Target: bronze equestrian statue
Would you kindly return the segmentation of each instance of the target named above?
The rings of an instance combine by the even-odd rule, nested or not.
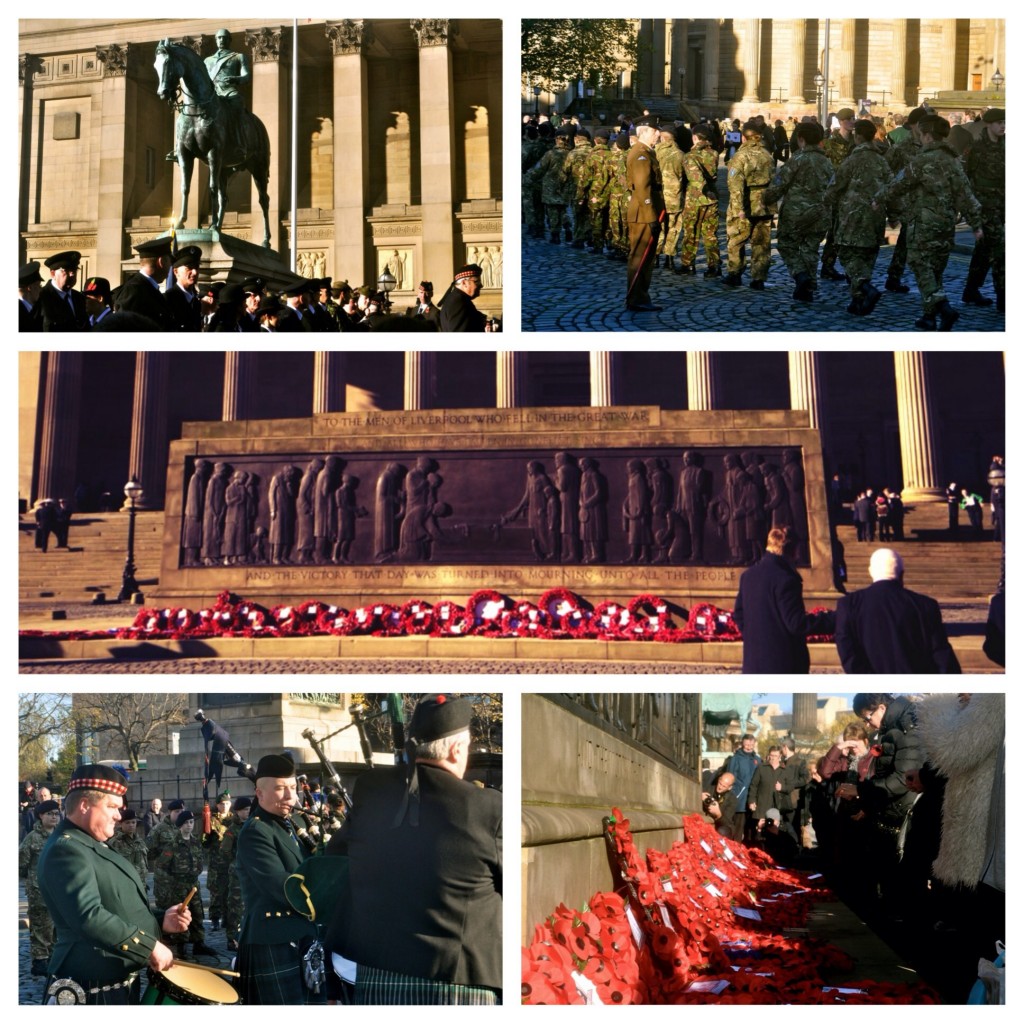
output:
[[[182,206],[175,228],[185,226],[194,161],[197,157],[209,166],[211,205],[211,228],[221,231],[225,211],[228,180],[238,170],[249,170],[257,187],[264,221],[263,247],[270,248],[268,181],[269,177],[270,145],[266,128],[256,116],[243,107],[234,84],[247,73],[243,59],[236,59],[232,69],[230,49],[230,33],[222,29],[217,35],[218,49],[209,66],[188,47],[164,39],[157,45],[155,66],[158,76],[158,94],[161,99],[174,103],[179,111],[175,135],[175,150],[182,175]],[[230,74],[233,69],[243,72],[242,76]]]

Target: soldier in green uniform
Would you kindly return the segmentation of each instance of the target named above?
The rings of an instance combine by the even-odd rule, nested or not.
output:
[[[628,229],[626,225],[626,214],[630,194],[627,185],[626,168],[627,152],[629,148],[629,137],[623,132],[616,137],[614,145],[610,147],[608,158],[610,164],[607,189],[608,214],[609,218],[610,258],[621,261],[628,260]]]
[[[211,816],[211,828],[209,834],[204,835],[202,840],[207,860],[207,885],[210,895],[210,916],[212,930],[218,929],[225,916],[224,907],[227,895],[228,879],[228,864],[222,856],[222,846],[231,818],[231,794],[225,790],[217,798],[216,810]]]
[[[927,112],[923,107],[914,108],[907,116],[905,126],[908,131],[907,137],[901,139],[887,151],[886,158],[894,175],[898,175],[922,150],[918,125],[921,117]],[[906,217],[901,217],[901,227],[893,252],[888,270],[885,288],[890,291],[904,294],[909,292],[909,286],[902,284],[902,276],[906,266],[909,228]]]
[[[683,168],[686,181],[685,203],[681,219],[682,249],[677,274],[696,274],[695,264],[699,240],[703,242],[707,263],[704,278],[721,277],[721,260],[717,236],[719,220],[717,182],[718,154],[711,144],[711,131],[703,127],[695,127],[693,131],[693,148],[683,156]]]
[[[875,196],[887,186],[893,177],[886,160],[875,144],[876,127],[872,121],[865,119],[856,122],[854,129],[855,147],[837,169],[823,197],[823,202],[833,221],[840,258],[850,280],[850,302],[846,312],[857,315],[869,315],[881,297],[881,291],[872,285],[871,278],[881,242],[884,238],[885,214],[874,201]]]
[[[939,115],[929,114],[919,120],[923,151],[877,196],[878,205],[890,208],[897,202],[905,204],[910,225],[908,241],[908,263],[915,276],[922,297],[923,315],[914,323],[919,329],[949,331],[960,315],[949,303],[941,281],[953,246],[957,216],[962,215],[974,230],[976,243],[983,238],[981,207],[972,191],[964,169],[955,151],[947,142],[950,123]]]
[[[627,186],[630,196],[626,217],[629,234],[629,257],[627,263],[627,289],[625,301],[627,310],[631,312],[660,311],[651,301],[649,289],[660,231],[665,212],[661,184],[661,173],[653,147],[658,136],[657,119],[649,116],[638,119],[635,124],[638,140],[627,155]]]
[[[238,797],[232,805],[232,815],[220,844],[220,856],[227,865],[228,875],[227,892],[225,900],[224,927],[228,939],[227,944],[229,950],[237,951],[239,930],[244,912],[244,907],[238,875],[235,869],[238,837],[250,813],[252,802],[251,797]]]
[[[592,147],[589,135],[585,132],[578,132],[575,138],[575,146],[568,154],[562,166],[565,195],[571,200],[573,227],[572,247],[579,249],[592,240],[592,230],[589,201],[592,160]]]
[[[659,140],[655,150],[662,179],[662,192],[665,205],[665,218],[658,248],[658,255],[663,257],[662,264],[665,269],[674,270],[674,257],[677,249],[682,228],[682,215],[686,180],[683,168],[684,155],[677,142],[675,134],[670,130],[664,129],[659,132]]]
[[[724,284],[733,287],[741,285],[744,266],[744,246],[749,240],[751,248],[751,288],[763,291],[769,270],[771,225],[774,212],[772,206],[765,201],[764,194],[772,178],[773,168],[772,157],[763,146],[761,133],[752,122],[747,122],[742,129],[743,143],[728,165],[729,206],[727,212],[727,275],[722,279]]]
[[[836,114],[839,124],[839,129],[826,138],[822,147],[836,170],[852,151],[855,143],[853,132],[856,115],[852,108],[841,108]],[[823,280],[845,281],[848,276],[835,270],[835,266],[838,254],[838,248],[835,241],[835,224],[833,220],[827,235],[822,253],[820,275]]]
[[[193,887],[198,888],[200,875],[203,869],[203,855],[201,839],[194,835],[195,819],[191,810],[184,810],[177,816],[175,837],[160,850],[159,871],[154,872],[155,903],[159,906],[179,904]],[[189,904],[192,915],[191,923],[186,933],[176,941],[183,951],[185,941],[191,941],[193,955],[217,956],[217,952],[205,943],[204,910],[201,894],[197,892]]]
[[[171,842],[176,834],[175,821],[184,808],[184,802],[180,800],[173,800],[168,805],[168,816],[154,827],[146,838],[147,854],[150,868],[154,870],[154,884],[156,884],[157,865],[162,849]]]
[[[138,819],[134,810],[127,808],[121,811],[121,818],[118,829],[108,843],[108,847],[127,859],[137,869],[144,889],[147,885],[148,871],[148,852],[146,842],[137,833]]]
[[[979,291],[991,264],[998,311],[1005,312],[1004,286],[1005,279],[1005,109],[992,108],[983,115],[984,128],[979,137],[969,148],[963,156],[966,172],[973,191],[982,208],[982,225],[985,237],[975,246],[962,299],[964,303],[988,307],[993,301]]]
[[[547,151],[554,146],[552,126],[546,122],[536,128],[528,126],[522,153],[522,169],[523,175],[522,196],[524,219],[529,237],[543,238],[544,213],[539,181],[526,180],[525,173],[537,165]]]
[[[25,881],[28,914],[30,926],[29,933],[30,940],[31,972],[34,976],[45,976],[54,944],[54,928],[52,919],[40,892],[37,871],[39,858],[43,848],[60,820],[60,810],[56,801],[46,800],[36,805],[34,813],[37,820],[33,828],[23,839],[19,848],[19,877]]]
[[[590,154],[588,171],[590,183],[588,196],[589,216],[591,224],[592,250],[595,255],[603,253],[608,230],[609,214],[609,198],[608,185],[612,171],[608,143],[609,136],[607,128],[595,133],[592,149]]]
[[[562,166],[569,153],[567,132],[557,131],[555,138],[555,148],[548,151],[534,167],[527,172],[524,178],[524,185],[539,184],[544,209],[549,240],[553,244],[560,244],[562,226],[567,223],[566,210],[567,203],[565,182],[562,176]]]
[[[815,122],[806,122],[798,125],[794,135],[796,151],[790,159],[778,168],[771,186],[766,190],[765,199],[769,202],[781,201],[777,234],[778,252],[795,280],[793,299],[810,303],[813,299],[816,283],[820,241],[829,228],[830,218],[821,201],[833,173],[833,166],[821,146],[824,130]]]

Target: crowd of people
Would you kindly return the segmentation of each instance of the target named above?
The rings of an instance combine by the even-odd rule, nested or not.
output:
[[[44,282],[39,261],[30,261],[19,270],[19,331],[37,332],[132,331],[183,333],[338,333],[356,331],[500,332],[501,322],[477,310],[473,302],[482,290],[483,269],[474,262],[457,270],[450,288],[435,306],[432,281],[419,282],[416,302],[399,313],[392,312],[390,297],[375,286],[351,287],[347,281],[332,281],[331,277],[298,279],[276,291],[261,276],[251,275],[240,281],[215,281],[201,287],[197,286],[203,252],[197,245],[174,248],[172,237],[164,236],[135,245],[140,269],[115,289],[104,277],[88,277],[81,292],[75,289],[82,254],[72,249],[55,254],[44,261],[50,279]]]
[[[207,941],[200,875],[206,869],[211,928],[225,927],[229,950],[237,951],[238,993],[245,1004],[363,1003],[493,1005],[501,1000],[502,802],[500,792],[467,782],[472,704],[437,693],[420,700],[408,725],[407,764],[376,768],[358,779],[352,793],[307,783],[288,754],[268,754],[246,770],[256,789],[252,797],[221,792],[205,827],[206,809],[193,811],[180,800],[152,800],[143,814],[124,806],[127,778],[117,767],[89,763],[74,770],[61,805],[46,788],[21,785],[22,840],[18,859],[28,901],[32,974],[44,978],[44,1003],[134,1004],[142,997],[140,973],[149,967],[149,986],[161,987],[163,974],[174,964],[217,958]]]
[[[1005,941],[1005,698],[1003,694],[930,694],[918,700],[886,693],[858,693],[853,699],[854,716],[822,757],[798,753],[792,739],[783,739],[760,757],[754,736],[748,734],[715,773],[706,765],[702,780],[703,810],[721,835],[765,849],[779,864],[823,871],[832,890],[895,945],[912,950],[921,971],[953,1001],[965,1003],[981,957],[995,960],[995,943]]]
[[[748,120],[661,123],[649,113],[590,131],[575,118],[524,116],[522,146],[524,232],[529,237],[562,243],[627,263],[626,309],[636,312],[656,311],[648,291],[655,267],[694,276],[698,247],[703,245],[706,261],[704,276],[736,288],[749,266],[750,288],[764,289],[771,260],[771,232],[777,215],[777,250],[794,282],[793,300],[813,302],[818,279],[849,282],[849,315],[868,316],[884,294],[871,280],[888,225],[902,225],[886,272],[885,291],[908,293],[902,278],[908,265],[918,284],[923,309],[914,326],[923,331],[950,331],[962,313],[950,303],[942,281],[961,217],[974,229],[975,247],[961,303],[1005,309],[1005,110],[998,108],[945,118],[925,106],[881,119],[843,107],[820,125],[814,115],[774,123],[757,113]],[[718,239],[719,197],[716,174],[721,160],[727,169],[726,251],[724,274]],[[980,291],[991,267],[995,301]]]

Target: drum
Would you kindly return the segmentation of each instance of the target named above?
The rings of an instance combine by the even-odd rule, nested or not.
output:
[[[176,963],[163,972],[149,970],[149,983],[142,1001],[142,1005],[231,1005],[240,1003],[238,994],[225,978],[193,966],[182,963]]]

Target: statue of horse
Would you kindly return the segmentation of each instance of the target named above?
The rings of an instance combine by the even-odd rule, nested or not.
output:
[[[158,76],[158,94],[161,99],[175,103],[179,111],[175,133],[177,161],[182,172],[181,213],[174,226],[181,228],[186,222],[190,187],[194,164],[197,157],[209,166],[211,205],[211,227],[220,232],[224,219],[228,180],[238,170],[249,170],[258,189],[265,230],[263,246],[269,248],[270,241],[268,180],[269,176],[270,146],[268,134],[262,122],[250,111],[243,111],[240,123],[232,123],[237,116],[228,102],[218,96],[204,61],[190,48],[164,39],[157,45],[155,66]]]
[[[719,740],[726,735],[729,724],[735,719],[739,722],[741,735],[748,732],[756,736],[761,727],[759,722],[752,718],[753,703],[751,694],[705,692],[701,695],[702,725],[702,752],[707,752],[707,737],[711,736]]]

